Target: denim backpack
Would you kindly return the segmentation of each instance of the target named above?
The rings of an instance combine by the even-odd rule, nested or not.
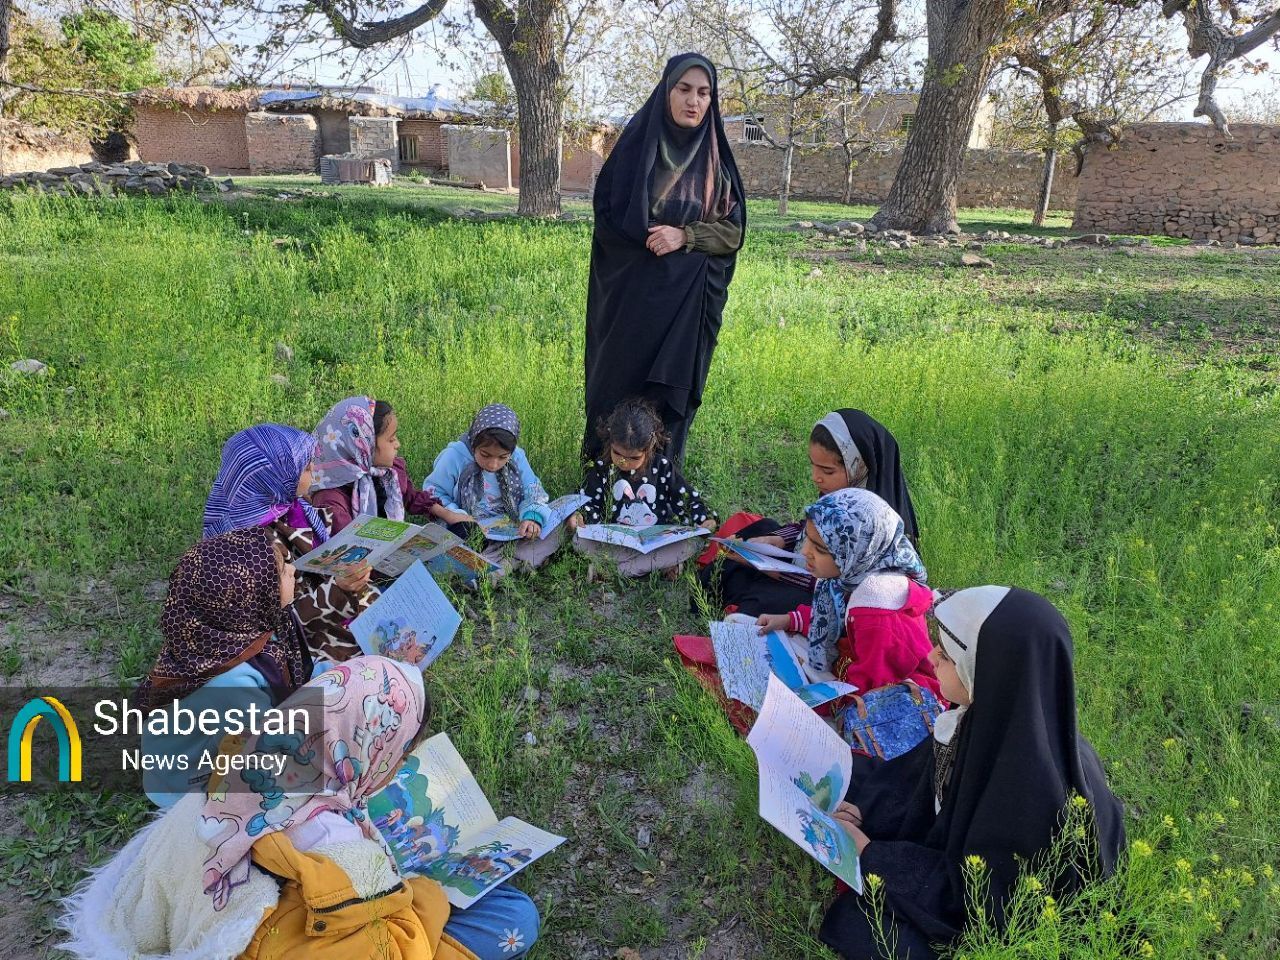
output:
[[[933,720],[942,712],[942,706],[931,690],[922,688],[911,680],[876,688],[860,696],[850,696],[840,715],[840,732],[853,749],[887,760],[907,752],[933,733]]]

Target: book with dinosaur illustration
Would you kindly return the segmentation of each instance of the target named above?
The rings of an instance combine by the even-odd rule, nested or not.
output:
[[[558,498],[547,505],[549,514],[546,522],[541,525],[541,531],[538,539],[544,540],[558,527],[584,505],[590,502],[590,497],[578,494],[570,494]],[[477,520],[478,525],[484,530],[486,538],[495,541],[514,541],[522,539],[519,533],[519,522],[503,516]]]
[[[635,527],[612,523],[584,525],[577,530],[577,535],[582,539],[622,546],[643,554],[648,554],[662,547],[689,539],[708,535],[709,531],[704,528],[695,526],[657,524],[646,527]]]
[[[849,745],[778,677],[770,675],[761,711],[746,740],[756,756],[759,774],[759,815],[858,893],[864,888],[855,839],[832,817],[838,804],[845,799],[853,769]]]
[[[392,782],[368,801],[368,813],[393,852],[402,872],[430,877],[442,885],[451,904],[464,909],[535,860],[559,846],[565,838],[543,831],[511,816],[499,821],[468,767],[444,732],[427,739],[406,760]]]

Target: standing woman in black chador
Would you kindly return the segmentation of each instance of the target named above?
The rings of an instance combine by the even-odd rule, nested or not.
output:
[[[701,400],[746,224],[745,194],[721,121],[715,67],[701,54],[689,53],[669,59],[661,81],[640,111],[630,121],[599,174],[594,194],[595,220],[586,321],[586,430],[583,454],[595,458],[601,451],[596,428],[621,400],[644,396],[658,409],[670,437],[669,458],[680,467],[689,428]]]

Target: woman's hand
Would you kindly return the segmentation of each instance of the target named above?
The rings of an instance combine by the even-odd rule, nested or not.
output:
[[[520,537],[527,539],[535,539],[539,537],[541,532],[541,527],[539,523],[531,520],[525,520],[520,523],[518,530]]]
[[[649,236],[646,242],[647,248],[658,257],[683,249],[686,244],[686,239],[684,229],[679,227],[663,226],[651,226],[649,230]]]
[[[745,542],[765,545],[784,550],[786,549],[786,542],[782,537],[773,535],[768,535],[751,538]]]
[[[789,631],[791,624],[791,618],[789,614],[765,614],[759,616],[756,622],[761,636],[774,631]]]
[[[581,513],[575,513],[566,520],[566,526],[571,530],[577,530],[586,524]]]
[[[363,592],[369,583],[372,572],[372,567],[367,560],[345,568],[335,578],[336,585],[349,594],[357,595]]]
[[[714,532],[717,527],[717,522],[713,519],[709,518],[701,523],[699,526],[704,529]]]

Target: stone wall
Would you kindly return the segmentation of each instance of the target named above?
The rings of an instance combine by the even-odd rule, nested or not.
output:
[[[969,150],[958,187],[958,200],[961,207],[1000,207],[1031,208],[1038,197],[1044,157],[1038,152]],[[845,156],[840,147],[822,147],[812,151],[796,152],[793,163],[792,196],[797,199],[839,201],[844,194]],[[749,196],[773,197],[778,194],[782,153],[764,144],[737,141],[732,147]],[[901,150],[863,156],[854,172],[852,203],[879,204],[886,197],[901,159]],[[1075,205],[1077,184],[1071,155],[1060,156],[1050,206],[1054,209],[1071,209]]]
[[[250,164],[245,125],[245,111],[241,109],[217,111],[174,109],[149,106],[137,106],[132,130],[140,159],[147,162],[165,163],[172,162],[204,165],[216,174],[249,174]]]
[[[445,125],[443,129],[448,146],[448,164],[450,176],[467,182],[478,182],[495,189],[508,189],[512,188],[511,132],[505,129],[468,125]]]
[[[313,173],[318,169],[320,145],[319,125],[314,117],[309,114],[277,113],[254,111],[245,116],[244,126],[248,149],[250,171],[251,175]]]
[[[1128,127],[1114,149],[1091,149],[1086,156],[1075,212],[1075,228],[1125,234],[1159,234],[1203,240],[1223,240],[1250,243],[1280,242],[1280,125],[1232,125],[1229,139],[1206,123],[1148,123]]]
[[[389,117],[370,117],[350,116],[349,120],[351,153],[365,158],[383,158],[390,161],[393,172],[399,169],[398,148],[397,119]]]
[[[93,161],[94,157],[89,142],[10,120],[0,119],[0,175],[19,172],[42,171],[53,168],[75,166]]]

